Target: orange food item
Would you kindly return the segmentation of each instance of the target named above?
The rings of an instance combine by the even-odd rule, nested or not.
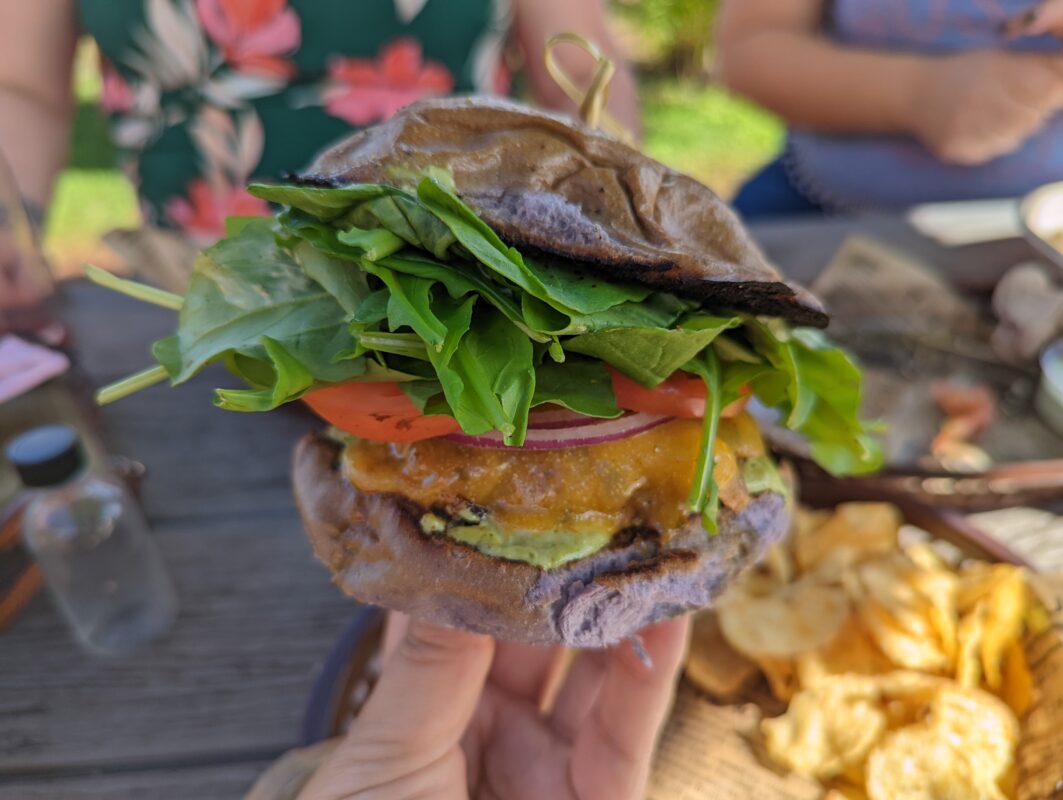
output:
[[[413,442],[459,432],[461,427],[452,417],[444,415],[424,416],[402,391],[399,384],[392,382],[351,382],[318,389],[304,395],[303,400],[317,415],[334,426],[354,436],[380,442]],[[706,394],[704,382],[699,378],[678,372],[654,389],[643,387],[615,370],[610,370],[618,405],[623,409],[680,418],[702,418],[705,412]],[[748,398],[744,397],[724,408],[721,416],[724,420],[737,418],[744,410]],[[763,455],[763,443],[757,455]],[[749,426],[755,428],[755,423],[750,419]]]
[[[357,437],[386,442],[412,442],[457,432],[461,429],[454,417],[442,415],[424,415],[402,391],[399,384],[391,382],[353,382],[326,387],[307,393],[302,399],[318,416],[338,428]]]
[[[652,526],[666,537],[691,516],[686,500],[693,478],[700,440],[700,421],[678,419],[625,439],[577,448],[549,450],[496,449],[457,445],[440,439],[406,444],[385,444],[367,441],[356,441],[345,450],[343,470],[355,487],[368,492],[400,492],[424,507],[447,506],[465,501],[489,509],[495,521],[505,529],[530,533],[562,531],[572,533],[619,530],[638,525]],[[722,440],[717,443],[715,476],[721,487],[721,497],[748,501],[732,449]]]
[[[683,418],[704,418],[706,402],[706,388],[703,379],[683,372],[676,372],[659,385],[651,389],[641,385],[614,369],[610,368],[613,388],[619,407],[630,410]],[[736,416],[744,410],[747,399],[743,398],[724,408],[721,417],[728,418]]]

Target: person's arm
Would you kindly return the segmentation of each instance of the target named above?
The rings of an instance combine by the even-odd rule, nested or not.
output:
[[[73,105],[71,90],[71,71],[77,33],[76,18],[73,0],[33,0],[33,2],[0,2],[0,155],[6,159],[24,198],[35,207],[43,209],[49,201],[55,177],[65,163],[68,154]]]
[[[772,110],[797,127],[839,134],[906,134],[916,137],[942,159],[967,164],[980,163],[1012,151],[1038,130],[1050,116],[1063,107],[1063,57],[985,49],[943,57],[849,47],[833,42],[821,33],[824,0],[730,0],[724,4],[718,24],[718,65],[723,80],[730,88]]]
[[[608,109],[612,115],[638,138],[642,133],[636,84],[630,68],[615,46],[607,30],[604,0],[516,0],[514,5],[516,38],[525,58],[526,70],[534,97],[544,107],[574,113],[578,110],[552,79],[544,67],[543,52],[547,40],[557,33],[570,32],[579,34],[596,43],[616,64],[617,70],[610,84]],[[593,59],[571,46],[562,44],[557,51],[557,61],[578,86],[587,86],[590,82],[594,67]]]
[[[797,126],[842,133],[882,132],[892,133],[909,131],[907,113],[920,59],[909,54],[891,54],[848,48],[833,43],[820,34],[825,0],[731,0],[723,5],[717,25],[718,68],[723,82],[737,93],[744,94]]]

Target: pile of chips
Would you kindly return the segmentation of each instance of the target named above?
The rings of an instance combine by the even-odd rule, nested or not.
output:
[[[1032,596],[1021,568],[962,559],[923,537],[900,537],[903,520],[895,506],[875,503],[849,503],[829,512],[799,510],[791,538],[729,590],[713,611],[699,616],[687,668],[689,679],[720,699],[735,699],[762,673],[776,698],[788,704],[785,713],[762,721],[760,745],[772,762],[824,784],[830,798],[868,798],[872,800],[1001,800],[1014,796],[1019,720],[1033,703],[1035,688],[1023,647],[1025,637],[1048,626],[1047,612]]]

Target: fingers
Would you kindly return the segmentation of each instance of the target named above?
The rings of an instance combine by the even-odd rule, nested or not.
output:
[[[574,740],[580,728],[595,705],[612,659],[612,653],[608,650],[586,650],[577,652],[568,674],[553,704],[550,714],[550,723],[555,732],[563,739],[570,742]]]
[[[1013,37],[1024,36],[1033,36],[1049,34],[1060,34],[1063,30],[1063,2],[1059,0],[1045,0],[1041,4],[1019,16],[1010,20],[1006,24],[1006,32]]]
[[[332,769],[340,769],[362,780],[371,775],[375,785],[408,775],[438,760],[457,745],[477,706],[492,660],[494,641],[487,637],[411,621],[405,635],[388,659],[375,689],[332,760]]]
[[[582,797],[641,798],[644,792],[655,740],[671,705],[675,683],[688,639],[689,619],[682,618],[655,625],[642,633],[643,644],[652,662],[652,667],[646,667],[628,644],[614,648],[596,701],[579,729],[573,748],[572,781],[576,796]]]
[[[410,620],[407,615],[397,612],[389,611],[386,617],[383,640],[381,646],[381,650],[385,661],[398,646],[405,636]]]
[[[510,696],[537,704],[560,653],[560,648],[535,646],[506,642],[497,643],[494,661],[488,679],[493,686],[504,691]]]

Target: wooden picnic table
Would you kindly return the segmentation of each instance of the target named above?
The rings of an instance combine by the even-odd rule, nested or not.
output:
[[[141,461],[149,468],[142,501],[178,585],[182,606],[179,622],[170,637],[132,656],[111,660],[87,657],[75,646],[46,597],[40,595],[10,631],[0,636],[0,800],[75,800],[98,797],[217,800],[240,798],[260,771],[285,750],[300,743],[300,721],[314,677],[331,646],[352,618],[355,605],[331,585],[326,569],[314,561],[289,492],[289,460],[292,443],[314,422],[296,407],[262,416],[219,411],[211,406],[210,389],[227,377],[213,368],[177,391],[156,387],[102,410],[109,449]],[[959,277],[996,273],[1030,253],[1016,242],[948,252],[921,240],[896,217],[879,217],[856,222],[828,219],[757,226],[756,232],[771,256],[797,280],[809,281],[847,235],[861,231],[935,261]],[[65,316],[72,324],[84,368],[99,385],[137,370],[149,363],[148,342],[170,331],[173,315],[80,282],[64,287]]]

